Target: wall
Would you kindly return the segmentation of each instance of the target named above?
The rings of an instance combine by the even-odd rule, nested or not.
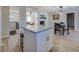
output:
[[[3,7],[2,8],[2,36],[5,36],[9,34],[9,7],[5,6]]]
[[[79,22],[78,24],[79,18],[78,12],[79,14],[79,12],[77,8],[72,8],[74,9],[69,9],[66,11],[66,15],[68,13],[74,13],[74,21],[75,31],[79,31],[79,24],[78,26]],[[66,17],[66,19],[67,19],[67,18]]]
[[[16,30],[16,22],[19,22],[19,8],[16,8],[14,5],[13,7],[9,7],[9,30],[11,31],[12,30]],[[18,26],[17,25],[17,27],[18,27]]]
[[[79,30],[79,11],[78,13],[78,32]]]
[[[67,9],[64,13],[60,14],[60,19],[58,20],[54,20],[52,19],[52,15],[56,13],[54,12],[53,12],[49,14],[49,19],[51,23],[52,21],[53,25],[55,22],[65,22],[66,26],[67,24],[67,15],[65,14],[70,13],[74,13],[75,14],[74,19],[75,17],[74,21],[75,31],[79,31],[79,9],[77,8],[69,8],[71,9]]]
[[[26,17],[26,8],[22,6],[22,7],[19,8],[19,24],[20,32],[24,33],[23,32],[23,29],[20,27],[25,27],[26,25],[26,21],[25,23]]]
[[[44,20],[45,21],[45,25],[48,25],[49,23],[49,13],[48,12],[40,11],[39,14],[39,21]],[[46,19],[40,19],[40,15],[45,15]]]
[[[0,47],[2,43],[2,22],[1,11],[1,6],[0,9]]]
[[[10,7],[9,10],[9,18],[10,20],[8,21],[13,22],[18,22],[19,20],[19,8],[17,7],[18,8],[14,7]]]
[[[78,16],[79,11],[76,11],[75,14],[75,30],[78,31],[79,31],[79,24],[78,26],[79,22],[79,14]]]
[[[9,32],[9,7],[5,6],[7,7],[4,6],[2,7],[0,7],[0,46],[2,46],[2,39],[5,38],[5,40],[8,36]]]
[[[53,14],[55,14],[55,13],[52,12],[52,13],[49,13],[49,20],[50,20],[50,23],[52,22],[54,26],[54,23],[64,22],[66,24],[68,23],[66,22],[66,13],[64,12],[63,13],[60,13],[60,16],[59,16],[60,17],[58,20],[55,20],[53,19]],[[56,14],[57,14],[57,13]]]

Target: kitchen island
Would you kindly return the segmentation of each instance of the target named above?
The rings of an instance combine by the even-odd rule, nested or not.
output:
[[[36,26],[32,26],[22,27],[24,30],[24,41],[23,39],[24,45],[24,49],[23,47],[24,52],[48,52],[53,46],[53,32],[54,34],[53,30],[53,26],[44,26],[42,25],[38,27]]]

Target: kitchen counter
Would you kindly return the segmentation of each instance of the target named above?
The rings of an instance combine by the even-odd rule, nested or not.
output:
[[[24,41],[23,39],[24,45],[24,50],[23,48],[24,52],[48,52],[53,46],[52,39],[53,41],[53,32],[54,34],[53,30],[53,26],[52,25],[48,26],[50,25],[46,26],[42,26],[44,25],[38,27],[36,26],[30,26],[22,27],[24,31]]]
[[[20,27],[24,29],[32,32],[37,33],[47,30],[54,27],[52,26],[54,25],[40,25],[39,27],[37,26],[31,25],[33,26]]]

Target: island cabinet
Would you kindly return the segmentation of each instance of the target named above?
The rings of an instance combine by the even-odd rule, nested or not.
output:
[[[24,29],[24,41],[23,39],[24,43],[24,52],[48,52],[53,46],[53,28],[49,28],[39,31],[32,31],[25,28]]]

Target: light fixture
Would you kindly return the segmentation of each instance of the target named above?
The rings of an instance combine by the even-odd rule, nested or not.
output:
[[[59,6],[59,12],[62,13],[63,11],[63,6]]]
[[[63,8],[63,6],[58,6],[61,8]]]

